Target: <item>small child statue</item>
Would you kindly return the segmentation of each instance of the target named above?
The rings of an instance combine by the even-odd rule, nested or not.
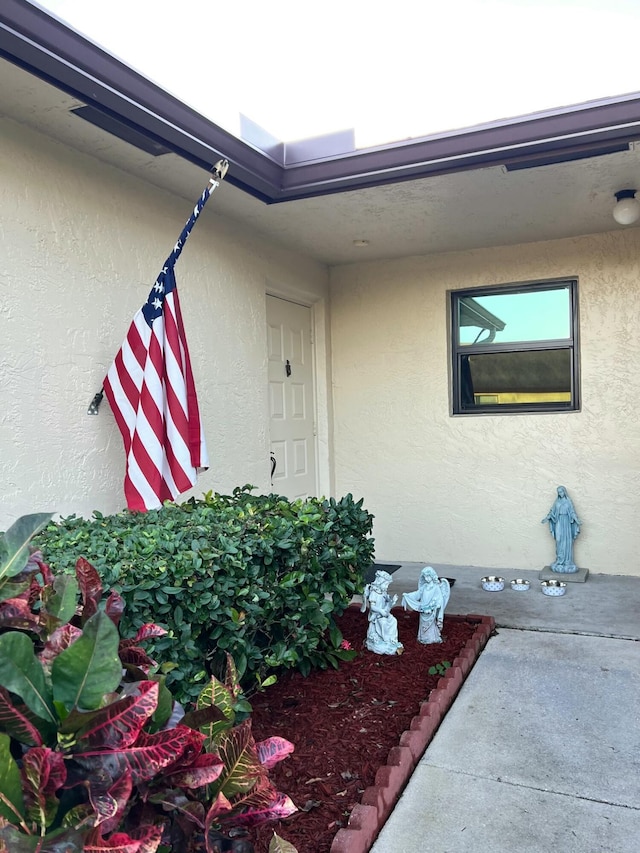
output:
[[[397,602],[397,595],[389,596],[388,588],[392,580],[391,575],[385,571],[378,570],[372,583],[366,585],[364,591],[361,612],[369,609],[368,619],[369,623],[365,645],[367,649],[378,654],[386,654],[390,655],[401,654],[404,646],[398,640],[398,633],[397,620],[391,613],[391,609]]]
[[[426,644],[438,643],[442,642],[441,631],[443,624],[444,612],[450,596],[450,584],[446,578],[439,579],[433,567],[425,566],[421,572],[417,591],[403,594],[402,604],[405,610],[409,608],[420,613],[417,639],[419,643]]]

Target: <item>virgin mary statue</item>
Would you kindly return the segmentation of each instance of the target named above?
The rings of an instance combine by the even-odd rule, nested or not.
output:
[[[548,522],[550,531],[556,542],[556,559],[550,568],[555,572],[562,573],[573,573],[579,571],[573,560],[573,543],[580,531],[580,522],[576,514],[572,501],[569,497],[564,486],[558,486],[557,491],[557,497],[548,514],[543,518],[541,523]]]

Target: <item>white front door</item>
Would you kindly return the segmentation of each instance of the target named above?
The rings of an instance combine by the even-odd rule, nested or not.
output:
[[[317,487],[316,478],[315,419],[311,310],[298,304],[267,295],[268,378],[269,386],[269,423],[272,477],[271,482],[274,491],[292,500],[315,495]]]

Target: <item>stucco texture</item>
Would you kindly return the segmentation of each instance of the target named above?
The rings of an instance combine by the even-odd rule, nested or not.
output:
[[[177,197],[7,120],[0,122],[0,200],[3,252],[0,274],[0,438],[1,530],[23,513],[46,511],[89,516],[94,509],[109,513],[123,508],[124,453],[121,438],[106,399],[97,417],[87,416],[87,408],[122,342],[135,312],[140,308],[196,201]],[[224,493],[247,482],[269,491],[265,293],[299,294],[307,304],[322,303],[328,292],[328,272],[324,266],[270,244],[258,234],[215,214],[215,194],[200,218],[175,269],[211,464],[192,493],[198,495],[210,489]]]
[[[504,569],[538,569],[554,560],[554,542],[542,520],[553,501],[557,484],[566,485],[583,525],[574,553],[577,564],[601,573],[638,574],[638,496],[640,492],[640,284],[640,228],[543,243],[345,266],[332,269],[331,284],[336,492],[364,495],[367,507],[375,514],[376,557],[385,560],[416,560]],[[580,412],[452,417],[450,413],[450,363],[447,310],[447,290],[563,277],[578,277],[582,408]]]
[[[584,525],[574,553],[577,563],[596,572],[640,574],[636,558],[640,436],[640,348],[637,341],[640,310],[640,228],[567,240],[336,267],[331,271],[304,256],[282,249],[252,230],[217,214],[213,195],[176,266],[180,295],[211,463],[192,492],[227,491],[246,482],[269,491],[265,292],[313,305],[316,345],[319,494],[354,492],[375,515],[376,556],[384,560],[418,560],[509,569],[542,567],[553,559],[555,543],[540,520],[550,508],[558,484],[566,485]],[[0,530],[23,513],[42,511],[84,515],[123,508],[124,455],[121,440],[106,400],[96,418],[86,410],[196,200],[177,197],[5,119],[0,122],[0,193],[3,257],[0,273]],[[446,294],[449,289],[571,276],[579,278],[581,412],[560,414],[450,417]]]

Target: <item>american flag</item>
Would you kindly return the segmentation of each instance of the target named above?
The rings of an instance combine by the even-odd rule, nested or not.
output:
[[[126,337],[104,381],[104,390],[123,438],[126,457],[124,488],[128,509],[140,511],[159,508],[165,500],[173,500],[196,484],[197,471],[208,468],[208,459],[174,273],[174,266],[195,223],[208,198],[225,174],[228,164],[221,160],[214,169],[214,176],[203,193],[150,292],[148,299],[135,316]]]

